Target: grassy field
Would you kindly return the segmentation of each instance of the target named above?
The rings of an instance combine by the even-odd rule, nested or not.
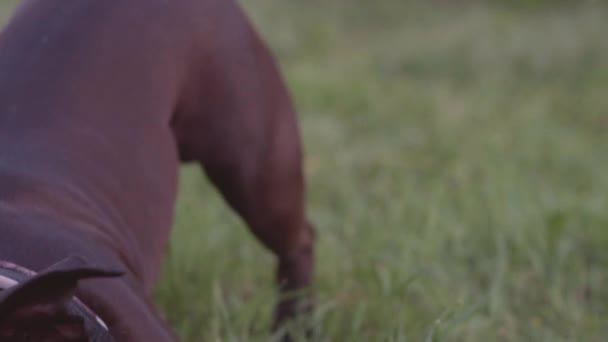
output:
[[[608,8],[597,5],[523,8],[450,2],[394,1],[333,0],[329,1],[251,0],[244,5],[278,56],[298,105],[307,149],[310,213],[319,230],[317,285],[318,306],[314,319],[317,341],[608,341],[608,86]],[[273,295],[272,259],[251,237],[240,221],[228,210],[196,168],[185,167],[175,230],[163,282],[157,291],[157,300],[185,341],[267,341]]]

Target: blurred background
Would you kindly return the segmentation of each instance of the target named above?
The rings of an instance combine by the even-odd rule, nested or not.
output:
[[[310,216],[318,228],[317,307],[314,318],[316,341],[608,341],[608,91],[608,8],[602,1],[514,0],[475,1],[459,0],[249,0],[241,3],[277,55],[299,110],[307,152]],[[176,226],[164,279],[155,297],[185,341],[267,341],[273,300],[273,259],[253,239],[194,166],[183,168]],[[3,0],[2,15],[6,18],[14,1]]]

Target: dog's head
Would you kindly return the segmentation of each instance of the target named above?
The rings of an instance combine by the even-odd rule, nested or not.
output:
[[[74,296],[79,281],[84,279],[118,277],[122,272],[111,271],[89,266],[82,259],[72,257],[64,260],[23,281],[16,285],[0,292],[0,341],[24,342],[28,341],[51,342],[105,342],[112,341],[111,336],[93,314],[84,311],[83,307],[76,300]]]

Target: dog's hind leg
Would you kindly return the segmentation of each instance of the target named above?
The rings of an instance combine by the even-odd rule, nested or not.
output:
[[[277,281],[282,293],[289,295],[295,291],[309,288],[312,280],[313,264],[313,230],[305,215],[304,194],[304,183],[298,137],[294,123],[285,122],[267,132],[268,136],[259,137],[266,142],[252,142],[234,154],[225,154],[217,159],[211,158],[202,163],[209,177],[223,195],[226,200],[243,218],[254,235],[278,257]],[[303,294],[300,301],[287,298],[283,299],[277,307],[275,321],[275,327],[285,320],[294,316],[299,304],[303,304],[304,309],[309,310],[310,302]],[[292,121],[294,116],[289,112],[284,112],[281,121]]]
[[[241,14],[236,22],[225,23],[230,26],[217,28],[214,37],[208,41],[204,62],[194,77],[190,90],[173,122],[182,160],[199,162],[227,202],[244,220],[252,232],[278,259],[277,280],[282,294],[310,288],[312,282],[314,250],[313,230],[305,214],[305,185],[302,167],[302,151],[296,115],[291,100],[270,52]],[[311,305],[310,293],[299,298],[282,298],[276,308],[275,327],[297,314],[298,308],[309,310]]]

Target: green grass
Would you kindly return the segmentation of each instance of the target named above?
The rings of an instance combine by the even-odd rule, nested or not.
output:
[[[608,9],[599,4],[525,8],[476,4],[452,6],[412,1],[333,1],[255,0],[244,4],[279,58],[299,108],[306,145],[310,216],[318,227],[317,308],[314,320],[318,341],[608,341],[608,85]],[[164,278],[156,299],[185,341],[267,341],[271,316],[273,260],[251,237],[242,224],[227,208],[195,167],[183,168],[176,226]]]

